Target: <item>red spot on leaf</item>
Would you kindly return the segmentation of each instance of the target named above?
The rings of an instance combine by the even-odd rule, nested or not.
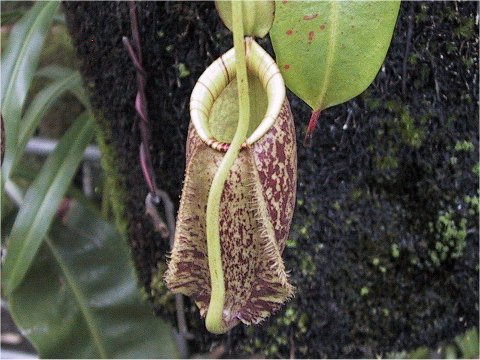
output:
[[[325,24],[321,24],[320,26],[320,30],[324,30],[326,26]]]
[[[314,31],[310,31],[308,34],[308,41],[311,42],[313,41],[315,35]]]
[[[285,70],[288,70],[290,68],[290,64],[285,64],[284,67]]]
[[[318,13],[310,15],[305,15],[303,18],[303,20],[311,20],[317,17],[318,15]]]
[[[289,1],[287,0],[282,0],[282,3],[285,4]]]
[[[286,31],[286,35],[287,35],[289,36],[293,34],[293,29],[289,29]]]

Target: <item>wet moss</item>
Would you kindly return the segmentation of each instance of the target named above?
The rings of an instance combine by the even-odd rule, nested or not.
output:
[[[102,154],[101,161],[104,173],[105,183],[102,191],[107,192],[106,198],[110,205],[113,211],[115,224],[120,233],[126,235],[128,227],[128,223],[125,216],[125,200],[126,196],[124,187],[122,186],[121,177],[117,165],[119,160],[115,152],[115,148],[110,145],[112,141],[109,129],[101,113],[96,112],[95,116],[96,122],[96,135],[97,143]]]
[[[430,251],[430,257],[434,265],[438,266],[450,257],[453,258],[457,258],[461,256],[466,245],[465,241],[467,234],[466,223],[467,225],[467,219],[463,218],[458,221],[453,220],[454,213],[451,210],[446,212],[441,212],[436,223],[436,236],[437,240],[435,243],[435,248]]]
[[[461,141],[457,141],[455,144],[454,150],[457,152],[472,152],[475,150],[475,146],[474,145],[471,141],[465,140]]]

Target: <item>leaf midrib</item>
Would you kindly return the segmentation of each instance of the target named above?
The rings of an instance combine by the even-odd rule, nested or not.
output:
[[[331,78],[332,70],[332,66],[336,52],[337,39],[338,31],[338,15],[339,11],[338,6],[339,6],[336,1],[332,1],[330,4],[331,11],[329,17],[329,27],[330,31],[329,32],[328,43],[326,51],[325,69],[324,78],[321,91],[317,103],[317,108],[314,110],[322,110],[326,107],[324,107],[325,96],[328,90]]]
[[[45,236],[45,241],[53,255],[65,277],[67,283],[71,289],[86,323],[91,336],[101,358],[107,358],[109,357],[105,348],[102,342],[98,327],[84,297],[80,288],[75,280],[74,276],[70,272],[68,266],[64,261],[49,236]]]

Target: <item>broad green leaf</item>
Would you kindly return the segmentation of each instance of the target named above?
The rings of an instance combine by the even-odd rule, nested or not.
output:
[[[273,23],[275,10],[275,3],[271,0],[257,0],[253,1],[242,1],[243,9],[243,18],[244,34],[247,36],[263,37],[267,35]],[[214,2],[219,15],[225,25],[229,30],[233,31],[232,10],[232,6],[231,1],[217,0]]]
[[[20,125],[19,137],[17,144],[17,150],[15,154],[15,158],[13,164],[13,170],[21,158],[27,143],[37,128],[41,120],[49,110],[54,103],[68,91],[81,86],[81,77],[79,73],[75,71],[68,76],[62,79],[56,81],[42,89],[35,97],[25,113]]]
[[[277,61],[288,88],[307,103],[313,110],[322,110],[349,100],[364,91],[374,79],[384,60],[390,43],[396,20],[400,1],[313,1],[309,2],[285,1],[276,1],[275,19],[271,31],[271,38]]]
[[[54,152],[49,156],[36,179],[30,186],[26,194],[23,205],[20,209],[8,240],[7,254],[4,261],[2,281],[4,294],[8,296],[20,284],[37,252],[48,230],[59,205],[67,190],[81,160],[85,149],[93,136],[93,123],[87,113],[83,113],[75,121],[59,142]]]
[[[55,222],[50,233],[22,284],[15,290],[9,300],[11,312],[17,325],[32,343],[42,358],[174,358],[179,355],[171,336],[171,329],[160,319],[155,317],[146,304],[140,297],[125,238],[117,233],[114,226],[101,220],[98,214],[75,202],[63,218],[63,224]]]
[[[8,178],[17,144],[18,127],[23,107],[38,61],[42,46],[60,2],[46,2],[40,1],[35,3],[31,9],[12,29],[7,47],[2,57],[1,68],[1,112],[5,122],[6,142],[6,160],[2,168],[2,184]]]

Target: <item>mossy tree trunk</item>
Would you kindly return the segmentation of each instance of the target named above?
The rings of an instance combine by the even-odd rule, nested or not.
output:
[[[409,349],[421,345],[433,346],[477,324],[478,316],[478,78],[477,3],[405,3],[402,7],[389,54],[373,85],[355,100],[323,112],[310,149],[299,146],[298,200],[294,222],[285,253],[286,263],[296,288],[296,297],[261,327],[236,327],[229,335],[218,338],[207,334],[194,305],[187,304],[187,320],[196,336],[192,344],[193,351],[207,351],[213,342],[224,342],[231,354],[264,353],[268,356],[327,357],[371,357],[391,351]],[[159,281],[169,246],[154,230],[145,212],[144,201],[147,192],[138,160],[140,138],[133,105],[136,92],[135,71],[122,44],[122,35],[130,36],[128,2],[65,2],[67,21],[81,61],[81,68],[96,110],[112,197],[120,226],[127,233],[140,280],[161,315],[172,318],[173,304]],[[152,135],[152,156],[159,184],[178,205],[184,169],[189,97],[196,80],[207,66],[232,46],[231,36],[220,22],[212,3],[190,3],[138,2],[138,7],[144,66],[148,75],[147,88]],[[300,145],[309,116],[307,107],[293,96],[289,96],[297,126],[297,134]],[[267,40],[261,45],[271,48]]]

